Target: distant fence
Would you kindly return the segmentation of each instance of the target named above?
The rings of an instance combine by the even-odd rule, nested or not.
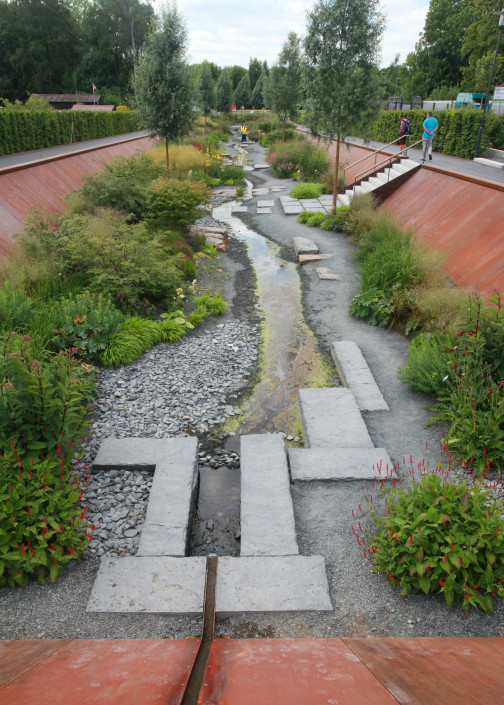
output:
[[[455,107],[455,100],[426,100],[422,101],[413,99],[413,101],[408,101],[408,102],[400,100],[394,101],[384,101],[383,104],[384,108],[388,110],[399,110],[408,111],[414,109],[420,109],[433,111],[440,110],[451,109]],[[504,115],[504,101],[500,100],[498,101],[490,101],[489,108],[495,115]]]

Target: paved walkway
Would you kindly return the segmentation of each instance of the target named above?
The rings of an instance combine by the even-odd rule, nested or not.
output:
[[[217,639],[213,642],[198,705],[321,705],[326,702],[344,705],[490,705],[501,705],[504,688],[504,642],[501,638],[445,639],[426,638],[422,639],[321,639],[273,640]],[[200,641],[196,639],[174,640],[61,640],[0,641],[0,702],[12,705],[25,705],[35,699],[37,705],[112,705],[179,705]]]
[[[137,138],[148,135],[146,131],[133,132],[79,142],[71,144],[59,145],[53,147],[16,153],[0,157],[0,169],[7,167],[34,161],[53,157],[57,155],[70,154],[80,150],[100,147],[110,145],[124,140]]]

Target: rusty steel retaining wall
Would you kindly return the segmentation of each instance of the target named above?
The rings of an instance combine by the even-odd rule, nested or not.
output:
[[[24,227],[27,212],[32,208],[42,208],[52,213],[59,214],[65,210],[65,197],[70,193],[82,185],[84,177],[103,169],[105,163],[118,156],[126,156],[148,149],[154,145],[148,136],[120,141],[105,147],[89,148],[67,154],[0,169],[0,258],[6,259],[13,242],[13,236]]]

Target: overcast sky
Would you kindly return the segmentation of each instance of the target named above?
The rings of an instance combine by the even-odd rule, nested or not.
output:
[[[293,31],[304,37],[306,26],[306,12],[314,6],[315,0],[177,0],[178,10],[184,18],[189,34],[189,61],[196,64],[204,60],[211,61],[222,67],[237,64],[247,68],[251,57],[267,61],[269,66],[275,62],[289,32]],[[387,25],[382,42],[382,67],[390,64],[398,52],[402,62],[413,49],[423,27],[430,0],[381,0],[381,6],[386,16]],[[161,0],[154,0],[156,8]]]

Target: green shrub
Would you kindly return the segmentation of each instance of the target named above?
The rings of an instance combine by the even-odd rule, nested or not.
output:
[[[125,312],[144,312],[149,309],[152,300],[174,299],[177,288],[182,285],[182,276],[178,269],[176,258],[166,254],[162,232],[153,232],[145,223],[129,224],[120,212],[103,209],[86,218],[79,216],[63,219],[59,235],[66,270],[85,272],[89,279],[89,290],[110,294],[115,304]]]
[[[320,224],[321,228],[326,231],[332,231],[345,232],[346,225],[348,218],[349,210],[349,206],[341,206],[336,209],[336,213],[326,214]]]
[[[120,330],[110,336],[106,349],[98,354],[100,362],[106,367],[122,365],[130,363],[137,359],[147,350],[157,343],[162,341],[164,337],[164,333],[161,325],[154,321],[147,320],[139,317],[128,317]]]
[[[398,586],[403,596],[420,590],[426,593],[442,593],[449,607],[454,603],[467,612],[473,606],[482,609],[489,614],[493,612],[493,599],[495,595],[504,596],[504,527],[501,529],[504,507],[500,501],[494,501],[480,483],[469,483],[467,479],[449,479],[449,475],[442,467],[407,486],[395,479],[382,484],[386,510],[383,516],[366,496],[366,505],[371,519],[366,552],[375,570],[386,573],[394,587]],[[354,528],[360,544],[361,539]]]
[[[93,367],[81,365],[69,352],[61,352],[41,360],[34,358],[30,346],[31,339],[10,334],[4,342],[0,354],[0,449],[12,436],[16,445],[20,446],[27,455],[36,456],[42,452],[52,452],[62,442],[68,447],[74,447],[85,431],[90,400],[94,394]]]
[[[206,307],[205,305],[197,305],[193,311],[192,311],[188,317],[188,321],[190,322],[193,327],[195,327],[199,325],[210,315],[210,311]]]
[[[26,586],[31,575],[36,575],[43,584],[48,576],[52,583],[64,570],[69,561],[81,556],[88,539],[83,527],[84,512],[80,511],[78,504],[81,494],[77,479],[68,472],[68,462],[60,451],[50,457],[38,457],[28,463],[23,460],[24,452],[9,442],[0,456],[0,586]]]
[[[183,312],[179,310],[171,313],[165,313],[161,314],[161,318],[160,327],[163,335],[163,339],[172,342],[177,342],[185,336],[188,330],[194,328],[184,317]]]
[[[450,368],[446,355],[443,351],[446,347],[451,347],[451,342],[449,338],[443,338],[436,334],[426,333],[419,335],[411,341],[405,366],[399,369],[397,373],[398,378],[410,388],[416,391],[437,397],[440,391],[447,387],[446,383]]]
[[[303,199],[310,199],[317,198],[324,193],[324,186],[323,184],[308,182],[298,183],[298,184],[292,188],[289,194],[292,198]]]
[[[316,227],[320,226],[320,225],[323,220],[325,216],[325,213],[321,212],[315,212],[307,219],[306,224],[310,227]]]
[[[0,290],[0,329],[7,331],[23,331],[29,324],[33,316],[35,305],[33,300],[27,295],[25,291],[19,288],[12,288],[7,281]]]
[[[292,141],[287,143],[278,142],[274,142],[270,145],[268,161],[271,165],[276,175],[285,178],[284,173],[289,176],[294,172],[299,171],[303,179],[312,180],[320,180],[330,167],[326,149],[319,147],[312,142],[301,136],[299,140]],[[284,164],[284,168],[280,170],[279,164]],[[292,164],[292,168],[286,169],[288,164]]]
[[[209,195],[207,185],[201,182],[185,181],[179,181],[175,179],[162,179],[155,184],[150,196],[149,211],[150,216],[155,223],[165,228],[186,231],[195,220],[202,215],[200,207],[209,202]]]
[[[163,168],[157,164],[146,154],[127,157],[117,157],[111,162],[106,164],[103,171],[85,178],[83,186],[77,192],[78,201],[81,211],[89,213],[100,207],[109,207],[117,209],[128,215],[129,220],[138,221],[146,217],[150,193],[153,185],[163,172]]]
[[[212,296],[209,292],[206,292],[200,296],[195,298],[195,303],[196,307],[203,306],[207,309],[210,314],[217,315],[221,315],[225,312],[227,305],[223,298],[222,294],[218,293]]]
[[[297,216],[297,220],[299,223],[306,224],[309,219],[314,213],[314,211],[303,211]]]
[[[59,349],[66,348],[72,348],[81,355],[92,358],[106,348],[109,337],[120,328],[124,320],[124,314],[113,306],[109,296],[96,293],[85,292],[74,297],[65,299],[60,302],[59,307],[62,322],[61,328],[55,331],[56,335],[53,340],[53,344]]]

